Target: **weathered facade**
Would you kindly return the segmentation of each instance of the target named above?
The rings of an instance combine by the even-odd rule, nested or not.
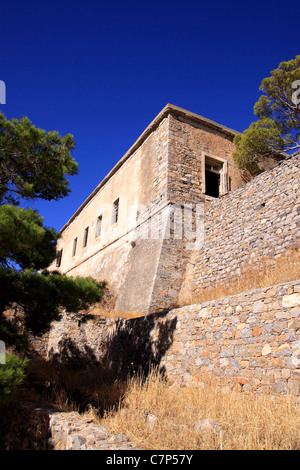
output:
[[[115,311],[137,311],[140,315],[129,320],[107,318],[97,315],[93,321],[84,324],[69,315],[53,326],[48,336],[36,348],[43,357],[62,359],[74,350],[83,358],[103,365],[117,374],[126,375],[132,366],[145,369],[150,364],[158,366],[177,383],[208,383],[215,380],[225,385],[238,384],[242,390],[300,395],[299,375],[300,289],[300,153],[265,162],[265,171],[246,183],[232,161],[235,131],[171,105],[167,105],[63,228],[58,248],[58,269],[69,275],[91,276],[108,282],[116,297]],[[267,276],[275,272],[275,278],[266,277],[264,285],[250,288],[246,281],[255,272],[261,273],[265,267]],[[225,287],[226,294],[216,295],[218,286]],[[241,285],[237,292],[231,292],[238,279]],[[178,301],[183,307],[175,308]]]
[[[186,283],[187,263],[191,261],[197,264],[193,256],[201,252],[205,238],[205,218],[211,203],[246,183],[234,164],[231,156],[235,150],[233,139],[237,132],[200,116],[168,104],[159,114],[119,162],[80,207],[61,230],[62,236],[58,244],[58,260],[50,267],[72,276],[91,276],[99,280],[106,280],[116,295],[115,311],[137,311],[141,313],[149,313],[175,305],[182,287]],[[276,161],[269,161],[266,165],[273,166]],[[220,207],[214,205],[216,214]]]

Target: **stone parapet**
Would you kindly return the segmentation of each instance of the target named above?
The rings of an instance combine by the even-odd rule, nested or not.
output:
[[[266,270],[266,274],[275,267],[279,259],[289,263],[299,270],[300,238],[300,155],[295,155],[261,174],[248,183],[218,199],[211,200],[205,211],[204,222],[203,242],[201,250],[191,251],[181,291],[182,296],[186,292],[196,295],[204,291],[220,286],[230,285],[234,282],[240,282],[253,273]]]

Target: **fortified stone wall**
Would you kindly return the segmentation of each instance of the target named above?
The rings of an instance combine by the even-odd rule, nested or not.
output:
[[[128,156],[124,155],[124,161],[120,161],[112,171],[100,184],[61,230],[62,237],[58,242],[58,250],[63,249],[60,270],[66,274],[73,275],[91,276],[100,280],[112,278],[113,282],[118,285],[120,263],[123,266],[128,254],[123,242],[131,242],[130,233],[137,227],[137,219],[142,208],[155,206],[161,201],[166,199],[167,174],[166,174],[168,119],[163,119],[160,124],[144,141],[139,147],[130,151]],[[119,199],[118,217],[115,223],[112,216],[113,202]],[[97,224],[97,217],[102,215],[101,233],[97,236],[96,228]],[[113,242],[118,252],[118,257],[114,257],[110,249]],[[89,228],[86,246],[84,246],[84,229]],[[73,252],[74,241],[77,237],[76,253]],[[106,260],[102,259],[102,251],[105,250]],[[50,269],[57,269],[54,263]]]
[[[182,282],[189,248],[185,245],[191,241],[189,227],[188,238],[182,229],[185,222],[181,216],[181,233],[174,235],[172,216],[185,205],[193,206],[188,208],[195,220],[196,206],[204,204],[203,183],[205,162],[203,158],[207,155],[221,158],[225,162],[233,187],[238,186],[242,181],[240,173],[233,168],[231,155],[234,150],[233,138],[236,132],[199,116],[168,104],[124,156],[75,213],[61,230],[62,236],[58,242],[58,249],[62,254],[59,267],[54,264],[49,269],[58,269],[65,274],[73,276],[90,276],[98,280],[105,280],[116,294],[116,311],[138,311],[142,313],[149,313],[175,304]],[[119,199],[118,220],[112,224],[113,202]],[[99,215],[101,217],[101,234],[97,231]]]
[[[279,285],[260,289],[204,303],[184,307],[170,312],[168,318],[177,318],[174,340],[161,363],[177,382],[194,383],[202,382],[209,383],[212,379],[228,385],[239,384],[244,391],[249,390],[266,393],[287,393],[300,394],[300,323],[299,319],[300,307],[300,280]]]
[[[287,255],[293,263],[293,253],[299,253],[300,229],[300,155],[298,154],[278,164],[273,168],[261,174],[248,183],[218,199],[211,200],[209,206],[205,206],[204,237],[201,249],[192,251],[188,262],[184,280],[181,291],[181,295],[196,294],[219,285],[229,284],[236,278],[242,279],[249,271],[262,269],[266,261],[270,269],[277,259]]]
[[[239,384],[242,389],[263,392],[299,394],[300,339],[299,335],[300,281],[293,281],[203,303],[197,303],[168,311],[176,302],[178,295],[196,295],[219,285],[225,286],[239,279],[242,283],[249,272],[261,270],[267,263],[269,268],[284,257],[292,264],[294,256],[299,255],[300,225],[300,155],[295,155],[279,163],[242,186],[231,163],[232,135],[223,128],[213,125],[208,132],[203,120],[199,123],[196,118],[190,121],[183,111],[176,118],[172,115],[165,116],[148,135],[142,146],[135,148],[130,158],[124,162],[128,167],[121,165],[104,184],[103,189],[115,188],[130,174],[139,180],[137,193],[131,194],[134,210],[129,217],[135,226],[116,237],[112,232],[104,245],[94,240],[88,250],[81,253],[76,265],[70,264],[65,271],[69,274],[90,275],[102,279],[109,275],[118,293],[115,310],[136,311],[153,314],[131,320],[106,320],[102,318],[80,324],[77,317],[68,317],[53,326],[47,341],[47,349],[40,352],[51,358],[69,355],[71,360],[78,354],[82,360],[99,362],[117,374],[124,376],[134,368],[146,368],[151,364],[161,367],[171,379],[181,383],[195,383],[216,380],[228,385]],[[203,154],[218,156],[227,161],[229,174],[234,190],[217,199],[207,198],[202,194]],[[70,242],[78,231],[88,224],[94,228],[98,208],[96,192],[66,226],[69,236],[63,238],[64,249],[71,249]],[[187,205],[192,219],[192,226],[183,234],[176,230],[189,216],[181,210]],[[202,211],[202,232],[194,232],[199,207]],[[137,209],[139,202],[147,204],[140,213]],[[193,245],[190,237],[196,234],[197,242]],[[121,191],[110,194],[110,201]],[[142,199],[145,180],[145,199]]]
[[[235,150],[233,140],[237,132],[207,119],[171,105],[167,105],[148,127],[135,143],[63,227],[58,245],[60,255],[60,265],[50,267],[72,276],[90,276],[98,280],[107,281],[116,298],[115,311],[133,311],[145,314],[172,307],[177,304],[179,292],[197,292],[204,278],[204,287],[211,284],[211,278],[223,282],[232,275],[239,275],[245,263],[251,264],[253,256],[247,261],[247,231],[248,211],[251,219],[250,224],[268,209],[278,215],[277,208],[283,201],[269,201],[261,202],[262,194],[266,197],[281,185],[280,178],[284,187],[291,176],[296,183],[298,175],[280,174],[273,176],[277,182],[270,188],[270,175],[256,179],[253,187],[244,185],[242,175],[233,164],[232,155]],[[203,251],[196,251],[194,241],[200,242],[197,228],[197,212],[205,206],[205,233]],[[273,238],[273,231],[278,227],[262,227],[258,224],[255,230],[259,239],[264,228],[269,231],[264,240]],[[259,258],[267,252],[254,242],[251,246]],[[114,220],[114,204],[118,200],[118,219]],[[239,249],[246,234],[245,245],[236,257],[235,249]],[[259,203],[266,206],[264,210],[253,213]],[[219,200],[211,196],[216,193],[222,195],[230,193]],[[298,191],[293,185],[291,201]],[[263,164],[268,167],[275,161],[271,159]],[[191,216],[192,222],[187,229],[187,220]],[[208,270],[207,283],[205,277]]]
[[[79,325],[77,320],[66,317],[63,322],[55,324],[49,336],[47,351],[47,357],[68,361],[71,353],[89,362],[93,360],[98,362],[118,376],[124,376],[141,368],[146,371],[150,364],[158,367],[165,372],[169,379],[182,384],[190,383],[195,384],[216,381],[225,386],[231,387],[237,384],[245,391],[280,394],[292,393],[300,396],[300,280],[298,280],[219,299],[129,320],[99,318]]]
[[[62,237],[58,243],[58,250],[62,249],[63,253],[60,271],[70,276],[90,276],[98,280],[106,280],[112,292],[116,294],[117,310],[138,310],[142,313],[146,313],[149,308],[155,275],[160,256],[162,241],[161,234],[151,239],[145,235],[141,236],[141,232],[147,224],[147,217],[154,212],[161,212],[166,205],[167,191],[167,150],[168,118],[163,118],[159,124],[143,141],[141,145],[135,146],[124,157],[108,176],[91,195],[72,217],[62,230]],[[112,203],[119,198],[118,220],[112,224]],[[102,223],[100,236],[96,236],[97,217],[102,215]],[[89,227],[87,246],[83,247],[84,228]],[[76,254],[73,253],[74,241],[77,237],[77,244]],[[54,263],[49,269],[57,269]],[[140,239],[138,246],[136,240]]]
[[[203,123],[192,121],[186,117],[171,115],[169,127],[168,194],[168,199],[180,204],[187,203],[199,203],[203,197],[203,181],[205,177],[203,174],[204,156],[208,156],[220,158],[228,162],[228,174],[230,181],[229,188],[234,189],[244,183],[240,171],[233,165],[232,155],[236,150],[233,140],[234,135],[232,130],[230,134],[219,130],[209,128]]]

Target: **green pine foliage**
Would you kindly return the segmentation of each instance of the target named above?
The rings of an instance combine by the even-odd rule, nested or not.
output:
[[[9,120],[0,112],[0,202],[16,203],[21,198],[29,199],[36,198],[41,198],[45,200],[57,200],[68,195],[70,190],[67,175],[75,175],[78,170],[78,165],[72,157],[70,152],[75,146],[74,138],[70,133],[62,137],[55,131],[47,132],[34,126],[27,117]]]
[[[294,151],[300,148],[300,105],[295,97],[299,96],[295,90],[296,84],[300,90],[300,54],[290,61],[280,63],[277,69],[273,70],[270,77],[263,79],[261,83],[260,90],[264,93],[259,99],[254,107],[254,113],[259,119],[254,122],[241,134],[236,136],[234,140],[237,147],[237,151],[233,156],[236,166],[242,170],[248,170],[253,176],[261,172],[260,164],[265,158],[274,156],[279,153]]]
[[[96,282],[93,278],[68,277],[56,272],[51,272],[46,269],[56,258],[56,245],[59,235],[54,229],[44,226],[44,221],[38,212],[30,208],[25,209],[19,206],[22,200],[30,201],[41,198],[45,200],[57,200],[68,195],[70,190],[67,176],[76,174],[79,167],[70,154],[75,145],[73,136],[69,134],[62,137],[55,131],[47,132],[34,126],[26,117],[9,121],[0,112],[0,340],[17,352],[26,350],[29,335],[41,335],[48,331],[53,321],[60,321],[62,310],[77,313],[85,310],[92,304],[100,301],[104,293],[105,282]],[[0,404],[6,403],[13,395],[18,385],[22,380],[25,362],[14,356],[8,356],[7,363],[0,366]]]
[[[28,362],[28,359],[21,359],[14,355],[7,355],[6,362],[5,364],[0,364],[0,407],[5,405],[14,398],[19,386],[24,378],[25,372],[24,370]]]
[[[105,282],[97,282],[91,278],[76,278],[68,277],[57,272],[50,272],[46,270],[37,274],[31,270],[20,271],[0,267],[0,313],[0,326],[1,338],[7,346],[14,346],[20,349],[26,344],[28,333],[39,336],[48,331],[52,322],[60,320],[62,309],[68,312],[78,312],[86,309],[92,304],[101,300],[105,287]],[[16,310],[15,321],[7,318],[3,313],[8,310]],[[16,333],[16,323],[20,321],[20,315],[22,319],[22,332]]]
[[[0,265],[7,266],[19,265],[21,269],[33,268],[39,270],[47,267],[52,262],[56,255],[56,243],[59,236],[54,229],[43,226],[43,219],[38,212],[30,208],[26,209],[11,205],[5,204],[0,206]]]

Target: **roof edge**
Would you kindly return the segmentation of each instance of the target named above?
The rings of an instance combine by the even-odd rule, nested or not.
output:
[[[130,148],[92,192],[79,207],[64,226],[60,229],[59,233],[63,232],[79,214],[83,209],[98,192],[107,182],[129,158],[142,144],[146,139],[158,126],[162,120],[170,114],[171,114],[187,118],[191,121],[197,122],[206,125],[206,126],[230,136],[233,137],[239,133],[239,132],[226,127],[202,116],[168,103],[147,127]]]

